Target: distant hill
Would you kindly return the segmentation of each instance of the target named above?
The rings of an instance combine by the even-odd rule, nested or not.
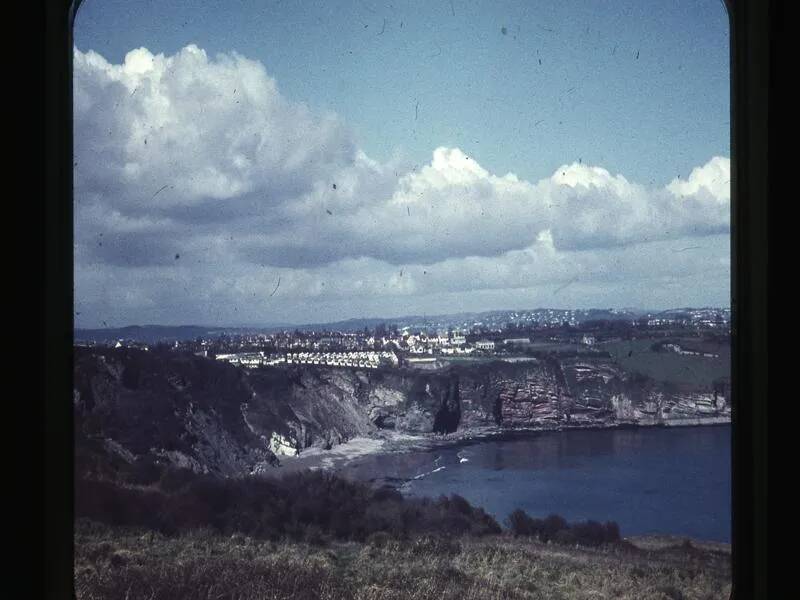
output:
[[[354,332],[365,328],[373,329],[381,323],[396,325],[400,327],[426,327],[441,328],[462,326],[466,323],[482,323],[488,326],[504,325],[509,322],[523,323],[538,320],[550,321],[571,320],[578,323],[599,320],[633,320],[649,314],[669,315],[686,314],[696,311],[713,311],[726,309],[703,308],[699,309],[685,308],[651,311],[632,308],[618,309],[558,309],[539,308],[535,309],[501,310],[432,315],[412,315],[389,318],[371,317],[357,318],[325,323],[297,324],[267,324],[262,326],[236,327],[187,325],[173,326],[151,325],[135,325],[118,328],[75,329],[75,340],[83,342],[107,342],[123,339],[149,343],[192,340],[201,337],[207,338],[235,334],[266,333],[284,330],[347,331]]]
[[[211,327],[190,325],[174,326],[148,325],[141,326],[136,325],[119,328],[84,329],[76,329],[74,333],[75,340],[81,342],[95,342],[99,343],[110,342],[121,339],[130,340],[151,344],[161,342],[182,341],[226,335],[263,331],[255,328],[219,327]]]
[[[634,319],[645,314],[645,311],[619,311],[607,309],[583,309],[579,310],[557,309],[545,309],[540,308],[520,310],[498,310],[479,312],[471,312],[422,316],[418,315],[405,316],[392,318],[355,318],[337,322],[302,325],[297,327],[302,329],[346,331],[356,331],[367,327],[371,329],[382,323],[413,327],[437,327],[458,326],[466,322],[481,322],[485,324],[504,324],[508,322],[519,322],[522,315],[536,317],[544,317],[549,313],[560,316],[566,320],[570,316],[581,322],[592,320],[621,320]]]

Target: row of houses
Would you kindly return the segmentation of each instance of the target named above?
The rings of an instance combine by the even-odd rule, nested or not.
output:
[[[290,353],[286,355],[285,360],[287,364],[310,364],[345,367],[376,368],[383,365],[390,366],[396,366],[400,363],[397,355],[390,351],[355,351],[353,352],[308,352]]]
[[[216,354],[216,360],[226,361],[236,365],[252,368],[277,364],[286,360],[281,356],[268,355],[263,352],[256,352],[252,353],[242,353]]]
[[[268,355],[263,352],[227,354],[217,354],[216,359],[232,363],[243,367],[254,368],[261,366],[273,366],[289,364],[321,365],[325,366],[367,368],[377,368],[383,365],[398,366],[399,360],[394,352],[384,351],[357,351],[355,352],[300,352]]]

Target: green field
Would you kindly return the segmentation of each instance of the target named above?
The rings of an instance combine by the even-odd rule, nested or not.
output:
[[[529,350],[543,352],[567,352],[586,351],[586,347],[575,343],[572,344],[559,342],[533,342],[524,346],[525,350]]]
[[[695,356],[686,356],[671,352],[655,352],[650,347],[658,340],[650,339],[640,339],[597,344],[597,348],[608,352],[626,370],[642,374],[662,382],[703,387],[710,387],[715,380],[730,376],[731,371],[729,346],[718,346],[715,350],[720,358],[710,358]]]

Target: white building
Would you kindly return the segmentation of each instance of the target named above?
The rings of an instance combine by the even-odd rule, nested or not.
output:
[[[480,340],[475,343],[475,347],[480,350],[494,351],[495,347],[495,342],[488,340]]]

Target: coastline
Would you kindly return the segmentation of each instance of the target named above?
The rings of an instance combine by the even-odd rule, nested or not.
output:
[[[625,422],[595,425],[566,425],[550,427],[532,427],[508,429],[496,426],[470,428],[447,434],[406,434],[389,431],[381,431],[379,435],[372,437],[356,437],[335,446],[328,450],[313,446],[305,449],[295,456],[279,456],[280,464],[269,475],[279,475],[305,470],[327,470],[336,472],[352,461],[371,455],[413,452],[424,452],[443,447],[456,447],[484,441],[511,440],[539,433],[555,433],[565,431],[622,429],[622,430],[671,428],[680,427],[707,427],[731,425],[733,421],[728,417],[694,417],[650,424],[630,423]]]

